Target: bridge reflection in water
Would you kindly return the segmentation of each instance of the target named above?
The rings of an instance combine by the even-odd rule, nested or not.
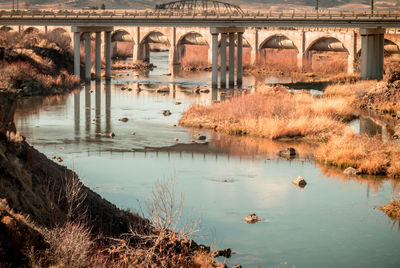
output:
[[[109,82],[104,83],[97,81],[94,83],[86,83],[81,90],[74,93],[73,102],[74,100],[74,132],[77,139],[81,136],[81,108],[84,108],[84,127],[86,135],[86,138],[90,139],[92,134],[99,138],[112,132],[113,130],[111,122],[111,113],[112,109],[111,104],[111,88],[113,87],[115,91],[121,90],[118,86]],[[171,100],[180,99],[187,94],[191,95],[200,96],[202,100],[208,103],[222,101],[232,96],[238,92],[233,89],[215,89],[201,88],[197,86],[186,87],[185,85],[171,83],[167,86],[141,83],[137,83],[133,84],[129,84],[130,88],[125,90],[135,96],[139,96],[145,92],[145,94],[153,94],[159,96],[169,96]],[[82,107],[81,93],[84,93],[84,107]],[[94,106],[92,103],[92,93],[94,96]],[[105,121],[105,125],[103,127],[102,123],[103,117]],[[106,100],[102,101],[102,94],[105,99]],[[92,111],[94,111],[94,118],[92,115]],[[104,103],[104,112],[102,107]],[[94,124],[94,129],[92,128],[92,124]]]

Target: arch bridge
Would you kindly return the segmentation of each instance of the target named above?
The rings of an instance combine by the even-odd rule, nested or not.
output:
[[[386,29],[400,29],[400,11],[377,11],[373,13],[362,11],[330,11],[318,12],[306,10],[298,10],[255,12],[243,11],[240,7],[217,1],[205,0],[182,0],[158,5],[154,10],[126,10],[122,11],[108,10],[103,11],[59,10],[19,10],[15,11],[5,10],[0,11],[0,26],[6,30],[13,27],[26,27],[27,34],[36,32],[35,28],[68,28],[67,32],[74,41],[75,74],[80,75],[80,54],[79,49],[83,38],[85,46],[85,78],[89,80],[91,64],[90,60],[91,40],[95,38],[95,66],[97,77],[100,77],[101,53],[103,49],[106,66],[106,78],[110,77],[112,46],[116,46],[119,42],[130,42],[134,45],[132,55],[136,61],[148,61],[149,43],[160,43],[169,46],[171,65],[180,63],[184,44],[196,44],[208,46],[208,60],[212,65],[212,87],[218,86],[218,56],[221,60],[221,85],[226,83],[225,65],[228,57],[229,75],[229,84],[233,84],[236,70],[236,84],[241,85],[244,46],[251,48],[251,59],[253,63],[267,48],[284,49],[291,49],[297,53],[297,62],[300,68],[312,55],[313,51],[336,51],[348,54],[348,72],[354,72],[354,63],[358,54],[361,58],[361,79],[381,79],[383,74],[383,56],[385,50],[394,53],[399,53],[399,42],[388,35]],[[226,55],[226,46],[229,46],[229,55]]]

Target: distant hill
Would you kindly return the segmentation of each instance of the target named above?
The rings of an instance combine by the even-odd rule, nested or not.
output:
[[[99,8],[104,3],[107,9],[142,9],[153,8],[157,4],[171,2],[168,0],[36,0],[24,1],[20,0],[20,8],[28,7],[31,8],[55,8],[59,9],[72,8],[82,8],[95,7]],[[257,10],[264,9],[287,9],[312,8],[316,5],[316,0],[271,0],[267,1],[263,0],[234,0],[232,1],[225,1],[230,3],[239,5],[244,9],[253,9]],[[370,0],[319,0],[319,8],[333,8],[352,9],[369,8]],[[391,0],[379,1],[375,0],[375,9],[394,8],[399,9],[399,4],[400,0]],[[0,8],[9,8],[12,1],[10,0],[0,0]]]

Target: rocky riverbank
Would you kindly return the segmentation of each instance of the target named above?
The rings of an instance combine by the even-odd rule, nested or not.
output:
[[[3,31],[0,31],[0,88],[6,90],[16,89],[20,91],[20,96],[49,95],[60,94],[77,88],[80,84],[80,79],[72,75],[73,69],[73,59],[71,49],[71,41],[68,35],[61,32],[53,32],[46,34],[42,34],[35,32],[27,32],[21,33]]]
[[[132,213],[121,210],[82,184],[76,173],[52,161],[26,142],[24,138],[16,131],[13,117],[19,92],[1,90],[0,96],[0,263],[8,267],[47,267],[51,266],[72,267],[110,267],[133,266],[162,267],[219,267],[220,264],[214,261],[209,247],[197,244],[193,241],[188,239],[185,233],[169,231],[167,227],[155,226],[148,220]]]

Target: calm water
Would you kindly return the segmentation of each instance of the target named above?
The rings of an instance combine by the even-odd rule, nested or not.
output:
[[[176,178],[177,193],[184,193],[184,221],[194,218],[201,220],[202,230],[195,239],[199,242],[210,244],[214,241],[215,248],[232,248],[235,253],[227,263],[231,265],[239,263],[247,267],[293,267],[400,267],[400,235],[397,223],[390,221],[377,207],[388,202],[400,190],[396,181],[380,178],[366,178],[348,179],[339,171],[325,169],[315,164],[312,158],[313,146],[301,143],[287,144],[249,138],[238,138],[183,128],[175,126],[184,111],[193,103],[209,104],[213,99],[224,99],[231,91],[214,92],[195,94],[196,88],[205,89],[209,87],[210,73],[205,73],[170,76],[166,64],[168,55],[164,53],[152,53],[152,60],[158,67],[153,72],[139,75],[130,71],[118,72],[111,85],[89,85],[78,92],[59,97],[27,99],[21,102],[16,115],[17,128],[35,147],[49,156],[61,156],[64,164],[78,173],[86,185],[120,207],[138,211],[144,210],[156,180]],[[295,147],[301,155],[293,160],[278,159],[274,156],[276,151],[289,146]],[[309,183],[304,189],[298,189],[290,181],[301,174]],[[255,224],[247,224],[244,219],[248,213],[255,213],[263,219]],[[207,135],[207,141],[199,144],[192,144],[192,136],[195,132]],[[255,80],[247,76],[244,80],[244,87],[255,86]],[[173,115],[166,117],[162,114],[162,110],[170,110]],[[352,126],[362,131],[361,124],[356,122]],[[106,137],[110,131],[116,133],[114,138]],[[128,122],[117,121],[123,117],[128,117]],[[157,93],[157,89],[162,89],[163,93]],[[132,88],[123,91],[121,87]],[[176,100],[183,104],[175,105]]]

